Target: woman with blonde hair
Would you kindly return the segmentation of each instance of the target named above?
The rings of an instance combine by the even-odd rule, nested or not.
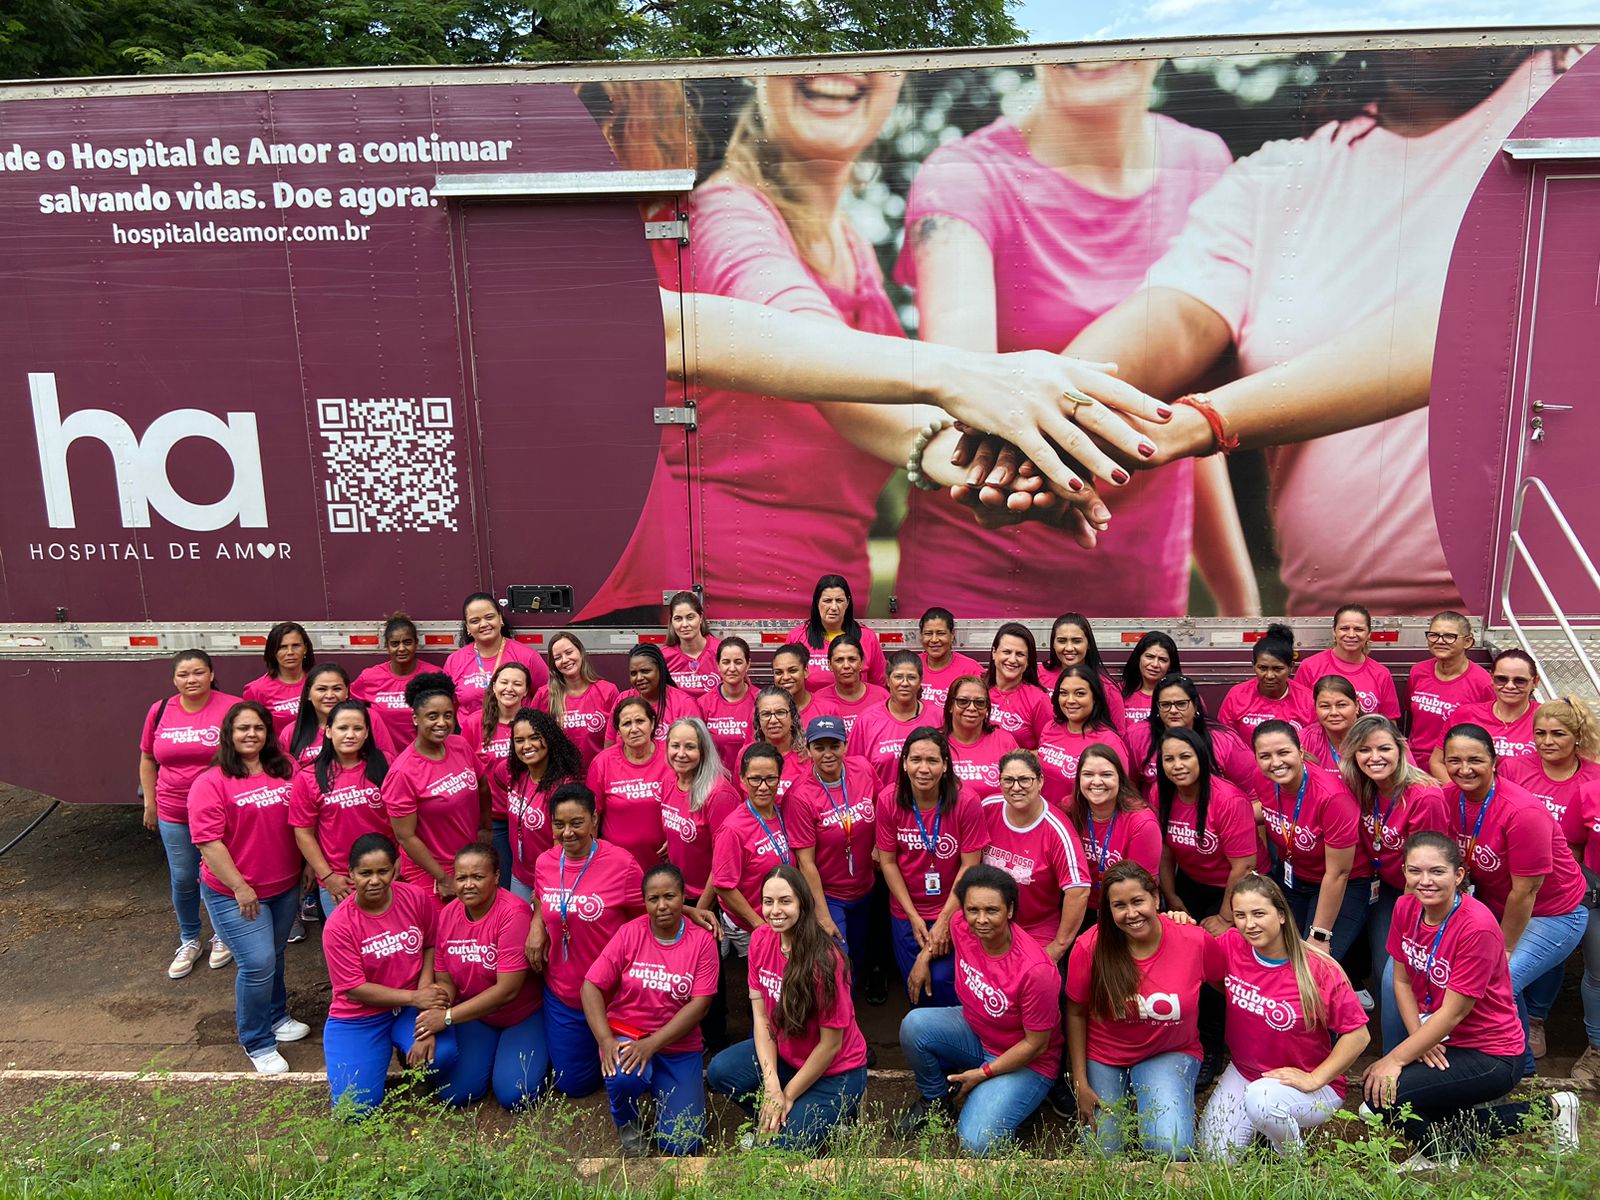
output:
[[[584,644],[577,634],[564,630],[550,637],[546,651],[549,667],[549,680],[534,693],[532,706],[549,713],[578,748],[586,769],[603,748],[611,714],[620,696],[619,689],[595,671]]]

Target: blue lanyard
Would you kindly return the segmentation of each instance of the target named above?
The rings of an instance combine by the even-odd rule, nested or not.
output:
[[[1373,856],[1372,863],[1375,875],[1377,874],[1383,849],[1383,832],[1403,798],[1404,787],[1398,789],[1390,803],[1388,813],[1383,812],[1380,804],[1382,797],[1381,792],[1375,792],[1373,803]]]
[[[677,945],[684,937],[686,930],[686,918],[681,918],[679,929],[670,941],[663,941],[658,937],[656,938],[657,944],[668,947]]]
[[[1089,836],[1091,845],[1095,847],[1098,864],[1102,874],[1106,871],[1109,852],[1109,846],[1120,810],[1114,809],[1106,828],[1105,838],[1096,845],[1094,829],[1094,821],[1091,815],[1087,819]]]
[[[747,808],[762,830],[770,847],[784,865],[790,865],[789,846],[786,828],[780,809],[775,805],[775,813],[780,831],[783,835],[781,847],[773,831],[756,810],[753,804],[747,798],[746,803]]]
[[[847,771],[841,769],[841,775],[837,784],[829,784],[813,773],[816,780],[823,790],[832,811],[845,838],[845,849],[848,875],[855,875],[852,833],[854,824],[847,784]],[[839,789],[844,802],[842,809],[835,801],[831,792],[835,786]]]
[[[566,856],[563,850],[559,859],[559,891],[557,903],[562,926],[562,955],[564,961],[570,956],[570,927],[567,918],[572,898],[595,857],[598,847],[598,842],[591,842],[591,847],[582,867],[578,871],[571,889],[566,888],[565,879]]]
[[[497,670],[504,657],[508,639],[503,638],[501,648],[494,660],[492,668],[486,667],[480,651],[474,646],[475,658],[479,672],[492,676],[493,670]],[[488,690],[489,683],[486,681],[484,690]]]
[[[1290,826],[1285,836],[1286,855],[1292,855],[1301,812],[1308,786],[1310,775],[1309,769],[1302,766],[1302,780],[1298,790]],[[1284,816],[1281,801],[1281,786],[1274,784],[1275,809],[1280,817]]]
[[[912,811],[917,823],[925,851],[936,858],[942,817],[942,806],[936,807],[932,833],[931,837],[914,799],[913,798]]]
[[[1450,910],[1440,924],[1425,961],[1425,989],[1424,1005],[1431,1009],[1432,1003],[1432,969],[1440,943],[1449,921],[1459,907],[1462,898],[1457,893]],[[1419,909],[1418,924],[1414,935],[1419,941],[1423,925],[1423,911]]]
[[[1468,872],[1472,869],[1474,852],[1479,840],[1484,819],[1496,791],[1497,783],[1491,786],[1479,810],[1474,827],[1467,844],[1464,855],[1464,861]],[[1458,806],[1462,831],[1465,832],[1466,822],[1466,800],[1464,792],[1458,795]]]

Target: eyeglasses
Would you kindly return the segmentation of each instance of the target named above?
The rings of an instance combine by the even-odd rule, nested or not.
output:
[[[953,707],[973,709],[987,709],[989,705],[989,700],[982,698],[961,697],[951,701]]]
[[[1530,687],[1533,681],[1530,677],[1510,677],[1496,674],[1492,676],[1492,682],[1494,686],[1520,689]]]
[[[766,776],[750,777],[746,776],[744,781],[751,791],[764,791],[776,788],[780,782],[780,776]]]
[[[1001,787],[1007,790],[1023,790],[1038,782],[1039,776],[1027,775],[1029,776],[1018,776],[1004,777],[999,780]]]
[[[1192,702],[1186,698],[1185,699],[1172,701],[1159,701],[1156,707],[1161,711],[1174,712],[1183,710],[1191,706]]]
[[[1442,632],[1428,631],[1424,636],[1429,643],[1435,643],[1445,645],[1454,645],[1460,638],[1461,634],[1453,632]]]

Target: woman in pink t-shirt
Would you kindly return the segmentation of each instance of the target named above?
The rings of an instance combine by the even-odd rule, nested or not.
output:
[[[365,833],[349,847],[349,903],[330,911],[321,942],[333,996],[322,1037],[330,1094],[336,1111],[343,1101],[359,1115],[375,1109],[384,1098],[389,1070],[397,1050],[405,1066],[439,1072],[453,1068],[457,1057],[455,1030],[448,1027],[436,1035],[416,1036],[416,1020],[421,1010],[446,1007],[450,989],[435,980],[434,953],[437,910],[425,890],[396,881],[398,852],[393,842],[381,833]]]
[[[982,802],[988,841],[982,852],[982,862],[1010,874],[1017,883],[1018,897],[1011,920],[1016,931],[1035,940],[1054,964],[1063,959],[1082,926],[1090,891],[1090,875],[1080,836],[1062,815],[1051,809],[1042,795],[1042,774],[1039,759],[1032,751],[1018,749],[1004,755],[1000,764],[1000,794]]]
[[[950,924],[959,1007],[918,1008],[901,1021],[900,1043],[916,1079],[920,1100],[897,1120],[897,1133],[913,1136],[936,1111],[954,1120],[963,1151],[982,1156],[1011,1143],[1019,1127],[1037,1111],[1057,1079],[1061,1066],[1060,973],[1036,940],[1015,925],[1019,891],[1015,878],[999,868],[980,864],[967,872],[954,888],[959,909]],[[913,966],[909,986],[919,990],[930,982],[932,951],[925,947]]]
[[[305,674],[317,664],[309,635],[301,624],[290,620],[273,625],[267,633],[263,654],[266,666],[265,673],[245,685],[242,698],[262,704],[272,716],[274,736],[280,734],[293,723],[298,712]]]
[[[1154,705],[1154,693],[1161,680],[1170,674],[1182,673],[1181,657],[1175,641],[1164,631],[1151,631],[1144,634],[1132,648],[1122,670],[1119,689],[1124,703],[1123,720],[1118,732],[1123,735],[1129,726],[1148,721],[1150,712]]]
[[[951,682],[964,675],[981,676],[984,666],[975,659],[955,651],[955,618],[947,609],[935,605],[924,612],[919,622],[919,637],[922,648],[922,699],[943,709],[946,705]]]
[[[767,686],[757,693],[754,709],[755,731],[752,741],[740,748],[737,764],[741,773],[744,753],[751,745],[765,742],[774,748],[780,756],[782,771],[776,798],[780,803],[803,772],[809,760],[806,754],[803,722],[793,696],[780,686]]]
[[[868,932],[873,890],[877,875],[874,864],[878,780],[867,760],[847,755],[840,717],[826,716],[813,719],[807,730],[807,751],[810,761],[785,797],[783,807],[797,866],[823,904],[818,907],[818,919],[827,935],[843,941],[857,975],[865,976]]]
[[[685,879],[677,866],[669,863],[655,865],[643,875],[642,890],[645,914],[625,924],[587,969],[581,991],[583,1011],[598,1046],[600,1068],[624,1157],[643,1157],[652,1141],[641,1121],[640,1101],[648,1095],[654,1102],[654,1144],[667,1156],[699,1154],[705,1120],[705,1101],[702,1027],[719,987],[718,945],[713,934],[689,921],[685,914]]]
[[[732,636],[720,640],[717,653],[718,684],[697,698],[702,714],[724,768],[731,772],[736,770],[739,750],[756,739],[754,708],[757,690],[749,681],[750,646],[742,637]]]
[[[1409,742],[1418,762],[1427,766],[1433,762],[1433,753],[1442,743],[1445,731],[1456,722],[1455,713],[1466,704],[1489,704],[1496,698],[1489,672],[1466,657],[1475,642],[1470,619],[1458,612],[1446,611],[1434,615],[1425,636],[1430,657],[1412,666],[1408,678]],[[1433,774],[1442,782],[1448,781],[1441,768]]]
[[[345,700],[332,709],[322,744],[314,760],[296,772],[292,786],[289,820],[300,852],[316,878],[324,913],[330,915],[353,889],[350,854],[354,842],[368,833],[387,834],[392,827],[380,791],[388,770],[388,757],[375,746],[372,735],[377,725],[369,708],[360,700]]]
[[[1206,1156],[1230,1161],[1259,1134],[1281,1155],[1301,1146],[1303,1131],[1325,1123],[1341,1106],[1346,1090],[1345,1074],[1370,1043],[1366,1016],[1343,972],[1323,955],[1309,950],[1300,938],[1287,902],[1277,885],[1262,875],[1249,875],[1236,886],[1232,895],[1234,926],[1219,938],[1225,959],[1224,991],[1227,998],[1227,1044],[1233,1060],[1217,1081],[1200,1122],[1199,1141]]]
[[[531,916],[528,906],[499,884],[500,867],[492,844],[474,843],[457,852],[453,864],[455,898],[436,916],[434,965],[436,980],[445,988],[445,1006],[422,1009],[414,1024],[417,1037],[455,1032],[458,1053],[455,1065],[439,1070],[438,1096],[450,1105],[464,1105],[491,1092],[503,1108],[514,1111],[529,1106],[542,1091],[550,1062],[542,1013],[543,987],[526,952]]]
[[[741,806],[741,797],[716,752],[709,729],[699,718],[686,718],[673,723],[663,750],[673,778],[661,792],[660,809],[668,861],[683,873],[688,903],[708,912],[716,901],[716,888],[711,881],[715,837],[725,819]]]
[[[1031,631],[1020,623],[1008,622],[999,626],[991,646],[991,661],[982,677],[990,696],[989,720],[1014,738],[1018,745],[1031,749],[1038,748],[1040,735],[1050,718],[1050,698],[1038,674],[1036,647]]]
[[[850,727],[847,748],[851,756],[863,759],[873,768],[879,789],[893,781],[905,739],[913,730],[925,726],[939,727],[944,723],[943,705],[924,698],[922,661],[912,652],[902,650],[891,654],[887,661],[888,694],[886,699],[861,715]]]
[[[554,841],[549,821],[549,805],[556,789],[566,783],[583,783],[586,771],[580,751],[551,713],[536,708],[519,710],[511,720],[511,745],[507,765],[507,800],[508,836],[512,850],[510,890],[522,900],[531,901],[535,884],[535,863]]]
[[[1218,136],[1148,111],[1157,60],[1088,69],[1068,65],[1035,67],[1041,101],[1017,120],[1006,117],[932,152],[911,185],[898,278],[916,289],[922,340],[986,352],[1038,349],[1057,353],[1101,314],[1123,300],[1181,231],[1190,206],[1224,173],[1232,157]],[[1257,602],[1222,461],[1141,476],[1110,501],[1116,516],[1092,553],[1081,552],[1056,530],[1039,528],[978,529],[947,496],[913,491],[902,543],[897,594],[913,611],[944,596],[960,597],[968,607],[960,616],[984,614],[979,598],[1004,592],[1027,600],[1053,594],[1092,594],[1103,612],[1174,616],[1186,611],[1192,548],[1228,613],[1248,611]]]
[[[998,762],[1003,755],[1019,747],[1017,740],[991,720],[991,691],[982,679],[975,676],[963,676],[952,682],[944,715],[944,733],[959,786],[979,799],[998,793]]]
[[[1050,699],[1050,719],[1040,732],[1039,756],[1045,772],[1045,796],[1058,809],[1065,812],[1074,793],[1080,758],[1088,747],[1098,744],[1110,748],[1126,770],[1129,752],[1112,724],[1102,677],[1085,664],[1065,667],[1055,682]]]
[[[1346,738],[1362,712],[1356,687],[1344,675],[1328,674],[1315,679],[1312,688],[1313,705],[1316,721],[1300,735],[1305,757],[1325,770],[1336,774],[1341,770]]]
[[[1493,738],[1496,762],[1537,757],[1537,748],[1533,731],[1539,705],[1535,698],[1535,691],[1539,684],[1537,668],[1528,654],[1515,647],[1500,651],[1495,657],[1491,672],[1491,683],[1496,697],[1491,702],[1463,704],[1453,715],[1452,724],[1476,724],[1487,730]],[[1441,745],[1430,761],[1430,773],[1450,779]]]
[[[868,683],[882,686],[885,682],[885,662],[877,635],[856,620],[852,592],[847,578],[836,573],[820,576],[815,585],[808,620],[788,632],[788,643],[806,646],[809,653],[806,686],[814,692],[835,684],[830,665],[829,647],[840,634],[850,634],[859,640],[862,653],[861,675]]]
[[[819,1150],[839,1123],[851,1119],[858,1110],[867,1084],[867,1047],[855,1017],[846,956],[819,925],[816,898],[798,869],[786,864],[771,868],[760,885],[761,921],[750,936],[748,975],[754,1037],[721,1051],[706,1067],[706,1087],[735,1101],[756,1126],[756,1134],[783,1149]]]
[[[534,692],[548,682],[548,669],[535,650],[518,642],[501,612],[499,602],[487,592],[475,592],[463,601],[460,647],[447,657],[443,669],[455,685],[461,714],[465,716],[477,711],[496,671],[507,661],[521,662],[528,668]]]
[[[512,853],[508,830],[507,795],[512,717],[529,704],[532,694],[532,676],[526,665],[520,662],[504,662],[492,675],[480,709],[460,718],[461,732],[478,757],[481,775],[486,781],[490,794],[493,843],[500,857],[502,871],[501,886],[510,888]]]
[[[621,693],[620,702],[637,697],[646,701],[655,713],[656,721],[653,737],[658,744],[664,742],[667,730],[673,722],[688,717],[702,717],[702,712],[695,697],[675,684],[660,648],[652,644],[641,643],[630,650],[627,665],[630,688]],[[614,725],[608,739],[608,744],[616,741],[618,731]]]
[[[603,748],[611,716],[619,696],[617,686],[599,676],[590,662],[585,646],[577,634],[563,630],[550,638],[546,651],[550,672],[549,681],[535,691],[532,704],[553,716],[579,750],[585,769]]]
[[[1103,896],[1101,879],[1114,864],[1126,861],[1137,862],[1155,877],[1162,859],[1162,836],[1160,824],[1131,778],[1114,746],[1098,742],[1085,748],[1066,811],[1085,848],[1090,877],[1089,914],[1092,921]]]
[[[1416,1170],[1448,1165],[1456,1155],[1472,1155],[1486,1142],[1519,1130],[1529,1116],[1551,1114],[1556,1119],[1555,1149],[1569,1152],[1577,1147],[1577,1096],[1565,1091],[1535,1102],[1499,1103],[1523,1077],[1524,1038],[1500,930],[1490,910],[1464,890],[1466,876],[1460,847],[1451,836],[1423,831],[1408,838],[1403,856],[1408,893],[1398,900],[1388,942],[1396,977],[1396,995],[1407,1035],[1364,1072],[1363,1088],[1367,1103],[1383,1118],[1399,1124],[1419,1152],[1403,1168]]]
[[[774,651],[771,662],[774,686],[782,689],[793,698],[797,719],[797,730],[801,730],[811,717],[818,714],[816,698],[811,689],[810,651],[802,642],[789,642]],[[831,682],[831,674],[826,678]]]
[[[1127,725],[1124,697],[1116,676],[1106,664],[1102,656],[1090,621],[1082,613],[1068,612],[1056,618],[1052,625],[1048,650],[1039,673],[1040,684],[1048,693],[1053,691],[1062,671],[1069,666],[1086,666],[1100,676],[1112,725],[1121,736]],[[1168,673],[1178,671],[1175,664]]]
[[[782,806],[779,802],[782,781],[789,767],[775,746],[759,741],[741,753],[740,783],[744,793],[743,803],[724,819],[714,838],[712,877],[722,910],[738,933],[746,934],[760,926],[761,883],[771,869],[796,863]],[[736,952],[743,953],[742,937],[734,937],[732,944]]]
[[[719,640],[711,636],[700,597],[695,591],[686,590],[673,593],[667,602],[668,622],[663,653],[666,664],[677,686],[697,697],[716,688],[721,681],[717,665]]]
[[[667,843],[661,810],[667,789],[675,785],[675,776],[667,758],[664,735],[659,744],[652,734],[659,721],[651,703],[631,693],[618,702],[611,719],[616,743],[607,747],[591,764],[587,773],[587,785],[595,793],[602,830],[607,843],[631,854],[643,869],[666,859]]]
[[[351,698],[352,693],[347,671],[337,663],[324,662],[309,670],[304,677],[300,704],[292,724],[278,735],[279,744],[299,768],[308,766],[320,752],[333,709]],[[386,760],[393,758],[409,739],[396,743],[383,723],[375,721],[369,735]]]
[[[1252,662],[1255,678],[1231,687],[1218,710],[1218,721],[1247,741],[1252,735],[1254,728],[1266,720],[1284,720],[1295,726],[1303,735],[1316,721],[1310,689],[1293,676],[1295,655],[1293,630],[1285,624],[1269,624],[1265,634],[1252,645]]]
[[[363,669],[350,685],[350,694],[371,706],[375,717],[387,730],[395,747],[404,746],[414,734],[411,712],[404,699],[404,690],[411,677],[420,670],[437,670],[435,666],[418,658],[420,636],[416,624],[406,615],[397,611],[385,623],[379,637],[387,655],[386,661]]]
[[[1158,746],[1169,729],[1184,728],[1193,730],[1207,745],[1214,771],[1241,789],[1251,789],[1257,776],[1255,756],[1249,746],[1229,728],[1220,724],[1208,715],[1197,686],[1187,675],[1169,675],[1158,684],[1148,722],[1128,726],[1127,745],[1131,770],[1147,789],[1155,784],[1158,772]]]
[[[866,682],[863,677],[864,653],[862,641],[850,633],[840,633],[833,638],[828,647],[828,662],[832,682],[817,689],[814,715],[837,715],[844,723],[847,735],[860,715],[875,708],[888,699],[886,687]]]
[[[1110,868],[1101,882],[1103,897],[1097,922],[1073,947],[1067,971],[1067,1037],[1080,1121],[1086,1126],[1085,1143],[1108,1154],[1123,1150],[1125,1108],[1137,1108],[1141,1148],[1148,1153],[1182,1161],[1190,1158],[1194,1143],[1195,1083],[1202,1057],[1198,1020],[1201,996],[1222,984],[1227,965],[1218,939],[1188,918],[1162,917],[1156,879],[1137,862],[1123,861]]]
[[[276,1044],[306,1038],[310,1027],[287,1014],[284,975],[284,947],[297,915],[303,864],[288,820],[294,767],[272,735],[270,713],[258,702],[242,701],[232,706],[223,718],[214,765],[195,779],[188,796],[189,833],[201,857],[202,898],[214,928],[232,951],[237,967],[235,992],[236,1025],[240,1041],[258,1073],[281,1074],[289,1069]]]
[[[179,924],[180,944],[167,970],[168,979],[186,978],[201,955],[199,856],[189,832],[188,795],[192,783],[211,763],[219,742],[222,719],[239,698],[214,690],[214,665],[205,650],[181,650],[173,657],[174,696],[154,702],[146,716],[140,740],[139,775],[144,828],[159,834],[167,858],[172,905]],[[226,943],[214,937],[210,958],[211,967],[220,969],[232,959]]]
[[[1333,617],[1333,644],[1331,648],[1309,656],[1301,665],[1299,676],[1313,685],[1326,675],[1338,675],[1348,679],[1355,689],[1360,710],[1364,712],[1377,712],[1399,722],[1401,714],[1392,673],[1369,655],[1372,620],[1370,612],[1363,605],[1348,603],[1340,606]]]

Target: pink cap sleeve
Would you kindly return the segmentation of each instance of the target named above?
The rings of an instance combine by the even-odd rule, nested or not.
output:
[[[1162,851],[1162,841],[1160,828],[1152,814],[1148,820],[1140,820],[1130,838],[1127,857],[1143,866],[1154,875],[1159,875],[1159,868]]]
[[[593,984],[603,992],[610,992],[619,982],[622,970],[622,958],[624,939],[620,930],[618,935],[610,939],[600,951],[584,975],[585,981]]]
[[[226,799],[223,790],[224,781],[219,768],[210,768],[199,776],[191,787],[188,798],[189,825],[191,840],[197,845],[223,839],[227,831]]]
[[[418,806],[414,780],[404,768],[396,769],[393,763],[380,788],[380,795],[386,811],[391,818],[410,816],[416,814]]]
[[[877,806],[877,818],[874,824],[874,837],[876,850],[884,854],[894,854],[897,850],[897,804],[894,798],[894,785],[888,785],[880,794]]]
[[[797,797],[792,788],[784,803],[784,815],[789,842],[793,849],[811,848],[817,845],[817,808],[807,791]]]
[[[1024,1029],[1030,1031],[1055,1031],[1060,1021],[1059,995],[1061,988],[1059,970],[1047,961],[1031,965],[1019,983],[1021,998],[1020,1013]]]
[[[1325,845],[1333,849],[1347,849],[1355,846],[1360,822],[1359,809],[1354,799],[1341,784],[1335,784],[1330,780],[1330,788],[1322,812],[1322,835]]]
[[[1335,1034],[1340,1036],[1367,1025],[1368,1018],[1355,995],[1352,984],[1342,970],[1335,964],[1314,953],[1308,952],[1307,957],[1316,975],[1328,1009],[1328,1028]]]
[[[713,996],[718,993],[720,985],[720,965],[718,945],[714,937],[709,932],[694,928],[701,935],[695,939],[696,952],[693,970],[692,996]]]
[[[833,950],[834,998],[832,1005],[818,1014],[818,1025],[823,1028],[847,1028],[855,1022],[854,1008],[849,981],[845,978],[845,960],[842,953],[835,946]]]
[[[908,286],[916,286],[915,244],[917,222],[932,217],[952,217],[971,227],[993,251],[999,240],[1002,224],[1001,197],[1007,188],[992,177],[998,168],[984,160],[989,151],[980,135],[973,135],[934,150],[920,166],[909,190],[904,226],[907,236],[895,269],[896,280]]]
[[[501,901],[504,911],[496,940],[497,974],[529,970],[529,964],[526,954],[526,944],[531,924],[531,908],[507,892],[503,892],[510,902]]]
[[[727,825],[717,831],[714,839],[711,882],[715,887],[732,889],[738,887],[741,879],[743,854],[735,828]]]
[[[695,234],[692,243],[694,290],[755,302],[790,312],[811,312],[837,319],[836,308],[803,264],[792,236],[776,209],[754,190],[740,184],[715,184],[698,189],[693,204]]]
[[[315,828],[321,804],[321,794],[313,771],[308,768],[297,770],[292,782],[289,815],[289,826],[299,828]]]
[[[324,927],[323,950],[333,994],[337,997],[367,982],[353,929],[353,921],[330,922]]]
[[[1202,953],[1202,968],[1206,982],[1221,982],[1227,974],[1227,956],[1221,940],[1206,933]]]
[[[1483,998],[1487,993],[1494,967],[1505,958],[1504,940],[1491,926],[1463,928],[1462,935],[1454,939],[1451,957],[1448,989],[1476,1000]]]
[[[970,853],[981,852],[987,847],[989,840],[987,826],[980,803],[971,793],[964,791],[959,796],[954,812],[956,823],[959,853]]]

